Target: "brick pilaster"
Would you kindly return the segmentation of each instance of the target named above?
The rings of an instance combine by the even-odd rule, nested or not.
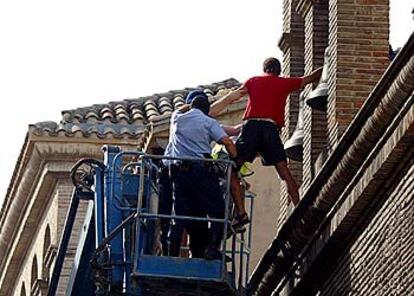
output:
[[[305,24],[305,44],[304,49],[305,71],[305,75],[310,73],[317,68],[322,66],[324,62],[324,52],[328,42],[328,0],[315,1],[307,0],[299,0],[296,9],[303,16]],[[326,145],[327,139],[327,127],[326,112],[313,109],[304,103],[304,133],[303,156],[303,179],[302,190],[306,191],[310,184],[315,174],[314,170],[314,166],[319,154]],[[304,91],[304,97],[306,98],[312,89],[312,85],[308,85]]]
[[[283,33],[278,44],[283,53],[283,61],[282,74],[286,76],[302,76],[304,67],[304,55],[303,51],[304,41],[304,22],[300,15],[296,12],[295,7],[297,1],[289,0],[284,0],[283,5]],[[285,110],[285,127],[282,132],[281,136],[284,143],[291,136],[295,128],[298,116],[299,94],[295,93],[288,98]],[[281,191],[280,213],[278,223],[279,227],[282,225],[288,215],[288,196],[286,188],[282,183]],[[302,164],[294,161],[289,161],[289,167],[294,177],[300,186],[302,178]]]
[[[388,64],[389,4],[389,0],[329,0],[329,45],[330,53],[329,76],[328,119],[328,141],[331,149],[333,149],[374,86],[380,78]]]

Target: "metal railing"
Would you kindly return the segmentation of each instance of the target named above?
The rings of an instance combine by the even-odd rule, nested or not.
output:
[[[231,249],[228,249],[227,238],[229,219],[229,204],[231,201],[230,186],[232,170],[232,161],[228,160],[219,160],[183,157],[168,157],[143,154],[138,157],[140,161],[127,164],[122,171],[130,170],[133,166],[139,166],[138,172],[140,181],[138,194],[137,211],[137,222],[136,231],[137,240],[139,240],[142,229],[142,223],[147,219],[159,219],[163,218],[177,220],[207,222],[214,222],[223,224],[223,234],[221,247],[222,259],[222,278],[225,279],[229,272],[225,267],[225,261],[227,253],[231,255],[233,263],[230,272],[233,276],[233,282],[235,282],[236,270],[236,255],[239,255],[238,262],[239,268],[237,273],[238,277],[237,285],[239,290],[247,284],[249,263],[251,251],[251,235],[252,223],[249,224],[247,236],[247,241],[244,240],[244,234],[240,234],[241,238],[236,235],[232,235]],[[223,219],[208,217],[187,216],[177,215],[173,213],[169,215],[165,214],[150,213],[143,210],[145,180],[150,180],[150,168],[154,168],[153,160],[161,161],[166,160],[173,162],[180,162],[184,161],[188,162],[220,163],[224,164],[226,168],[224,197],[225,205],[225,211]],[[246,198],[250,201],[250,212],[252,215],[253,209],[253,193]],[[139,241],[135,246],[135,255],[139,255]],[[138,261],[134,259],[134,264]]]
[[[141,255],[140,242],[142,229],[149,221],[163,218],[167,219],[192,221],[213,222],[223,224],[223,235],[221,247],[222,259],[222,279],[227,278],[231,274],[233,278],[232,281],[240,292],[246,287],[249,273],[249,267],[251,251],[252,223],[248,225],[246,233],[242,234],[232,235],[230,248],[226,242],[229,224],[229,204],[231,201],[230,186],[232,163],[230,160],[221,160],[205,159],[186,157],[182,158],[151,155],[135,151],[126,151],[124,152],[119,152],[113,156],[112,160],[108,162],[109,170],[111,179],[108,190],[104,190],[111,195],[104,198],[112,201],[115,209],[122,212],[125,217],[127,216],[120,225],[108,233],[98,248],[100,252],[105,248],[110,246],[113,239],[120,236],[128,229],[132,229],[135,222],[135,241],[130,242],[129,250],[133,254],[124,254],[124,260],[121,264],[127,266],[132,266],[136,271],[136,257]],[[148,203],[143,208],[144,200],[149,198],[154,192],[158,194],[155,189],[156,185],[152,175],[159,168],[153,162],[162,160],[177,161],[213,163],[220,163],[224,164],[226,168],[224,197],[225,203],[225,211],[223,219],[208,217],[183,216],[162,214],[158,214],[158,212],[151,212],[147,210]],[[124,175],[134,175],[138,177],[138,188],[136,205],[130,205],[123,199],[122,192],[117,187],[122,181]],[[249,201],[250,217],[252,220],[254,194],[246,196],[246,201]],[[227,271],[225,259],[227,255],[231,255],[232,260],[231,269]],[[238,277],[236,283],[236,273]],[[125,278],[129,278],[128,274]]]

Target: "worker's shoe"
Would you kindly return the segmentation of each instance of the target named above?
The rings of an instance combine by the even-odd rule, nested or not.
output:
[[[210,260],[221,260],[222,258],[222,253],[217,249],[211,248],[207,248],[205,254],[205,259]]]
[[[239,227],[238,226],[237,231],[230,225],[229,224],[227,231],[226,239],[228,239],[232,237],[232,236],[237,234],[244,233],[246,231],[246,227],[244,226]]]
[[[205,254],[205,259],[210,260],[222,260],[222,254],[220,250],[221,241],[223,237],[223,232],[219,230],[221,229],[213,226],[212,228],[210,242],[206,249]]]
[[[215,249],[207,249],[205,253],[205,259],[210,260],[222,260],[222,254],[219,250]],[[232,258],[226,255],[225,258],[225,263],[231,262],[232,260]]]
[[[232,221],[232,226],[233,230],[237,233],[241,233],[245,231],[246,229],[244,226],[249,223],[250,223],[250,221],[247,213],[241,214],[243,215],[236,214]]]

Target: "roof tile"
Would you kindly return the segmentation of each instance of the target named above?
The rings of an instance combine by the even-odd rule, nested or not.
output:
[[[101,138],[109,137],[116,138],[125,136],[135,139],[139,138],[148,122],[153,122],[166,118],[175,110],[185,104],[185,98],[188,92],[195,89],[203,89],[212,101],[220,97],[241,84],[236,80],[233,78],[208,85],[202,85],[195,88],[188,88],[181,90],[174,90],[149,96],[102,104],[95,104],[91,106],[62,111],[62,118],[59,124],[52,122],[40,122],[29,126],[30,131],[37,135],[60,136],[83,136],[87,137],[94,136]]]

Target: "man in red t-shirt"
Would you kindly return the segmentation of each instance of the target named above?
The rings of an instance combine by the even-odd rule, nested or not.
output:
[[[281,71],[280,62],[275,58],[269,58],[264,61],[263,66],[264,75],[253,77],[247,80],[242,88],[249,93],[249,97],[243,117],[244,122],[241,133],[237,140],[236,145],[238,153],[238,162],[242,163],[245,161],[252,162],[258,154],[261,158],[264,166],[275,166],[280,178],[285,181],[291,201],[296,205],[299,201],[299,196],[298,187],[287,166],[286,156],[283,145],[279,136],[279,131],[284,125],[284,111],[287,97],[291,92],[300,90],[304,85],[314,82],[319,79],[323,68],[318,69],[308,76],[289,78],[279,76]]]

